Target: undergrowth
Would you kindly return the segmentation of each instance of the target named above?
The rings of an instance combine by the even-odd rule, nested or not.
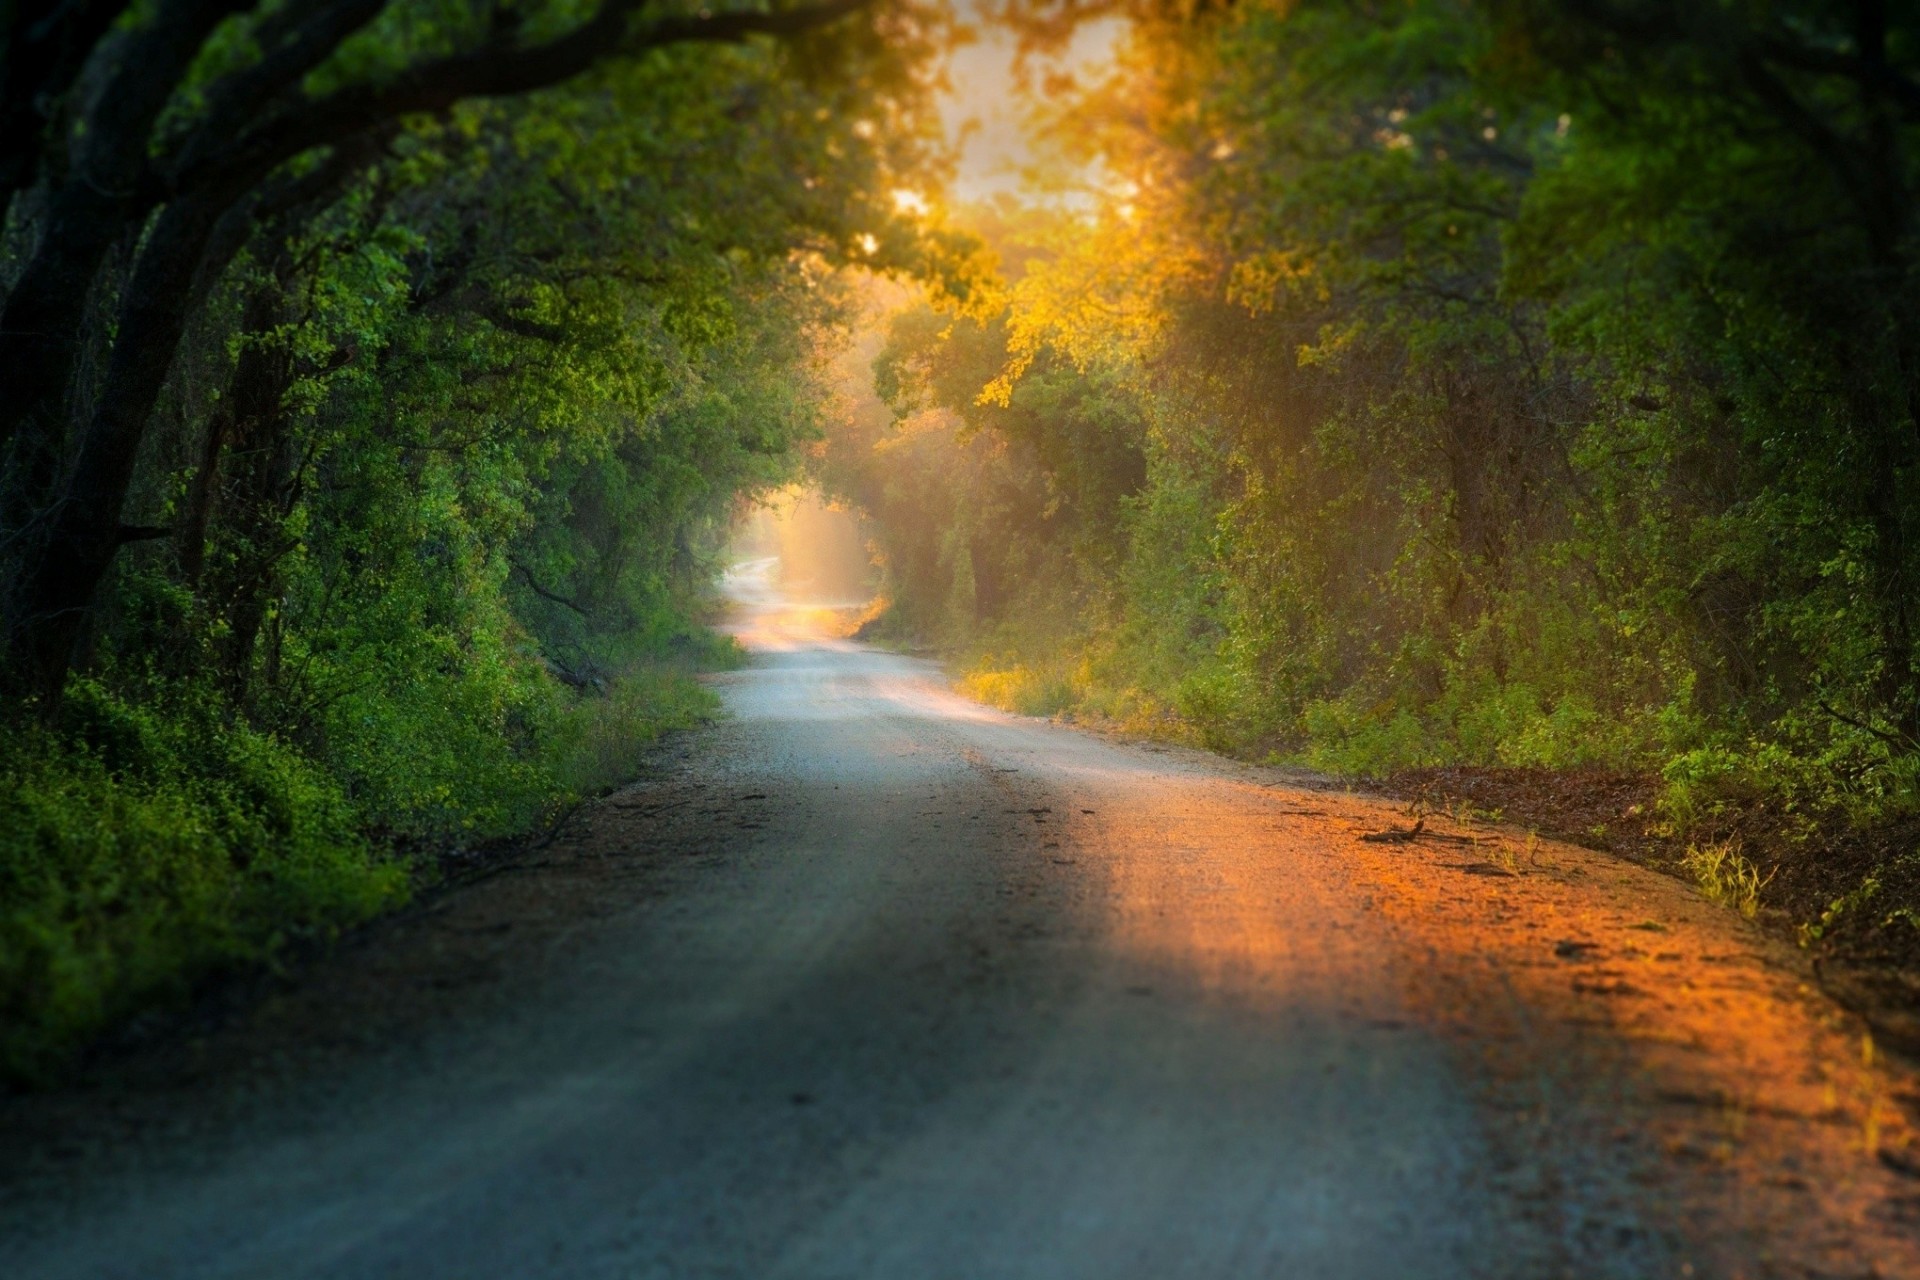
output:
[[[13,1078],[44,1078],[79,1043],[138,1006],[179,998],[212,969],[269,959],[293,938],[331,935],[405,899],[409,881],[406,868],[367,839],[339,782],[288,745],[224,717],[210,700],[183,700],[165,708],[134,705],[93,684],[79,683],[73,694],[74,730],[14,729],[0,750],[0,1071]]]
[[[645,743],[715,716],[719,701],[692,673],[739,660],[732,641],[694,632],[665,659],[634,654],[586,691],[569,690],[528,663],[491,685],[470,680],[336,706],[335,725],[357,715],[358,724],[299,745],[259,728],[207,687],[180,683],[116,689],[94,678],[74,681],[58,728],[17,722],[0,742],[0,1079],[29,1083],[49,1081],[87,1042],[140,1009],[178,1004],[213,973],[273,963],[294,943],[328,939],[406,901],[432,863],[415,855],[449,841],[512,835],[580,796],[600,793],[632,777]]]

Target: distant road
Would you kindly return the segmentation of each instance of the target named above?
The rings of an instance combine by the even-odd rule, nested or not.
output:
[[[833,638],[833,614],[786,601],[763,561],[731,579],[754,664],[720,680],[732,718],[663,756],[647,779],[576,823],[568,836],[359,940],[297,986],[201,1041],[140,1052],[78,1089],[0,1109],[19,1134],[0,1202],[0,1276],[77,1278],[674,1277],[756,1280],[1415,1280],[1420,1277],[1803,1275],[1817,1261],[1920,1276],[1900,1237],[1902,1177],[1861,1145],[1870,1104],[1881,1136],[1899,1130],[1903,1076],[1860,1067],[1852,1026],[1802,991],[1792,958],[1675,884],[1589,854],[1430,822],[1411,842],[1360,840],[1409,822],[1390,806],[1295,777],[987,711],[950,694],[933,665]]]

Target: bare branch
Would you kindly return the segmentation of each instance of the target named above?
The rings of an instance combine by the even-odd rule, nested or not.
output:
[[[518,561],[513,561],[512,568],[519,572],[527,586],[537,595],[544,599],[563,606],[584,617],[592,617],[588,610],[568,597],[561,595],[542,586],[527,567]]]
[[[1838,711],[1824,698],[1816,704],[1822,712],[1838,722],[1863,731],[1886,744],[1904,751],[1911,751],[1920,745],[1905,733],[1893,732],[1879,728],[1871,724]]]
[[[156,540],[172,536],[174,529],[170,526],[123,525],[118,529],[118,543],[123,544],[140,541]]]

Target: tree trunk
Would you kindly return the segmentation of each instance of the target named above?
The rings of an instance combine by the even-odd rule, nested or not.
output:
[[[0,64],[0,219],[6,218],[12,198],[35,182],[47,140],[45,136],[49,118],[57,118],[60,104],[89,55],[126,7],[124,0],[26,0],[16,9]]]
[[[20,576],[22,617],[11,642],[15,669],[26,674],[47,715],[56,709],[94,598],[121,542],[121,514],[150,414],[166,378],[188,317],[180,304],[190,288],[214,226],[236,192],[208,192],[176,201],[158,219],[125,292],[118,332],[99,402],[85,435],[71,481],[55,508],[44,540],[24,553]]]
[[[93,598],[122,540],[120,518],[147,425],[189,320],[226,267],[247,243],[249,228],[283,236],[289,214],[326,205],[377,156],[387,132],[374,131],[339,149],[329,161],[302,177],[270,184],[250,200],[241,200],[258,175],[239,175],[230,184],[179,198],[161,213],[145,243],[123,297],[117,335],[102,391],[65,495],[51,506],[50,530],[22,553],[19,574],[20,619],[9,639],[10,668],[50,715],[56,710]],[[216,466],[221,445],[211,442]],[[275,413],[284,385],[273,396]]]
[[[104,89],[81,134],[73,174],[50,198],[45,228],[0,316],[0,385],[8,390],[0,405],[0,450],[13,452],[16,496],[37,509],[56,480],[52,466],[64,452],[69,405],[88,296],[103,259],[125,233],[139,226],[155,206],[157,193],[149,187],[149,148],[154,125],[209,34],[229,14],[245,8],[247,0],[165,0],[127,42],[121,64]]]
[[[205,570],[208,534],[216,501],[223,452],[232,428],[232,411],[224,400],[209,416],[203,436],[201,459],[187,492],[185,507],[179,526],[177,556],[181,582],[190,592],[197,593]]]
[[[73,385],[90,293],[103,261],[129,226],[125,200],[78,181],[54,196],[41,245],[0,311],[0,382],[8,391],[0,401],[0,450],[11,444],[9,524],[18,524],[21,515],[45,504],[67,444]]]
[[[283,530],[293,502],[294,462],[284,401],[297,375],[293,357],[285,340],[272,334],[288,318],[279,281],[261,285],[249,300],[245,332],[263,336],[263,341],[248,343],[237,361],[229,390],[233,431],[229,448],[230,468],[229,496],[217,537],[233,555],[224,560],[208,596],[229,623],[220,662],[235,698],[244,697],[250,680],[254,649],[277,578],[276,568],[288,549]]]
[[[281,342],[248,341],[244,339],[270,334],[285,318],[282,283],[275,278],[254,288],[243,307],[238,330],[244,341],[222,395],[208,419],[200,462],[190,483],[179,528],[178,557],[183,584],[197,592],[205,569],[208,538],[220,504],[221,474],[227,453],[254,450],[263,436],[262,424],[277,416],[290,383],[291,363]]]

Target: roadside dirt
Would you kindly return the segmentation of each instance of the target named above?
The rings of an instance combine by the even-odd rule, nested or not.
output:
[[[1498,980],[1490,985],[1457,965],[1438,962],[1410,973],[1413,1001],[1479,1065],[1478,1077],[1511,1120],[1507,1153],[1542,1205],[1577,1214],[1584,1206],[1555,1175],[1582,1157],[1627,1147],[1657,1157],[1627,1173],[1641,1187],[1664,1186],[1690,1248],[1681,1273],[1739,1278],[1920,1275],[1920,1079],[1908,1064],[1887,1061],[1867,1026],[1823,997],[1808,959],[1768,930],[1746,923],[1674,880],[1600,852],[1428,814],[1419,837],[1405,841],[1358,840],[1353,853],[1389,891],[1390,911],[1436,958],[1473,953]],[[1411,818],[1384,829],[1410,831]]]
[[[369,1075],[402,1071],[469,1025],[508,1015],[539,994],[576,959],[582,943],[615,919],[661,899],[691,870],[713,859],[713,813],[741,808],[689,771],[699,731],[670,734],[650,750],[640,779],[619,793],[579,809],[557,830],[522,844],[498,844],[444,863],[444,878],[403,910],[358,929],[325,952],[307,953],[278,972],[246,975],[215,983],[185,1009],[157,1012],[99,1045],[55,1088],[0,1097],[0,1207],[43,1196],[50,1188],[163,1159],[165,1150],[245,1129],[288,1110],[319,1115]]]
[[[1769,932],[1803,949],[1818,981],[1836,1000],[1868,1019],[1881,1045],[1920,1061],[1920,920],[1899,914],[1920,908],[1920,818],[1889,823],[1870,829],[1850,829],[1839,819],[1785,811],[1760,799],[1727,801],[1686,835],[1677,835],[1658,808],[1659,779],[1652,775],[1600,770],[1515,769],[1459,766],[1401,771],[1381,781],[1382,792],[1410,802],[1410,812],[1478,814],[1520,829],[1604,852],[1687,881],[1681,862],[1690,844],[1728,841],[1759,867],[1766,880],[1758,921]],[[1802,926],[1824,923],[1817,937],[1806,934]],[[1870,880],[1877,886],[1868,896],[1858,892]]]

